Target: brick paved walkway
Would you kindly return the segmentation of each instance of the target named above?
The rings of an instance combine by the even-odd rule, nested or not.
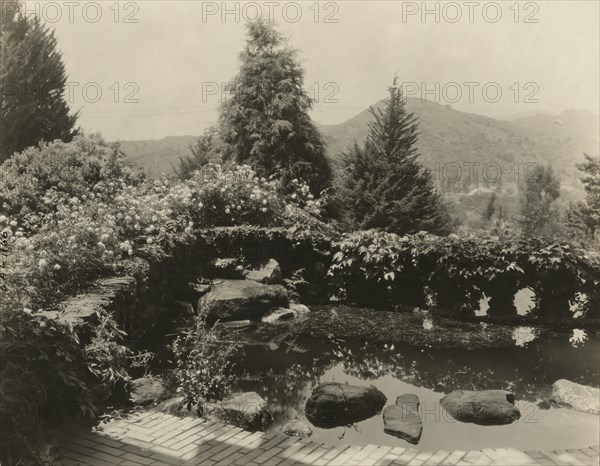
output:
[[[167,414],[150,411],[131,415],[124,419],[112,421],[102,426],[97,433],[84,429],[73,429],[63,436],[63,464],[68,465],[224,465],[238,466],[279,465],[358,465],[362,466],[411,465],[417,466],[456,465],[598,465],[600,447],[594,446],[589,448],[551,451],[532,451],[522,452],[511,448],[489,449],[474,451],[420,451],[416,449],[373,445],[332,447],[313,441],[291,437],[278,433],[250,432],[218,422],[172,416]]]

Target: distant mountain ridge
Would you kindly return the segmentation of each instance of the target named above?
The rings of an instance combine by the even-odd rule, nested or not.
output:
[[[174,175],[173,166],[177,166],[180,158],[191,154],[190,147],[196,140],[198,136],[192,136],[184,135],[182,136],[171,136],[155,140],[120,140],[121,149],[125,152],[130,160],[143,168],[152,176],[157,177],[164,173],[168,175]]]
[[[577,179],[579,174],[574,164],[583,160],[583,153],[599,154],[599,134],[600,116],[581,110],[570,110],[557,115],[538,115],[507,121],[454,110],[446,106],[418,99],[407,99],[407,109],[415,114],[420,121],[418,147],[424,164],[442,176],[444,169],[456,164],[462,166],[463,176],[468,176],[469,169],[482,171],[485,164],[496,163],[502,167],[504,180],[510,182],[519,180],[518,169],[522,169],[529,164],[552,164],[568,189],[580,187]],[[343,151],[351,147],[355,140],[360,143],[365,139],[372,116],[368,109],[339,125],[324,125],[319,126],[328,144],[328,153],[333,160],[339,160]],[[371,108],[378,109],[384,104],[381,100]]]
[[[434,171],[437,177],[457,177],[457,166],[461,167],[460,177],[469,177],[469,169],[480,175],[487,166],[488,175],[493,176],[494,163],[500,166],[504,183],[514,183],[527,174],[522,171],[532,164],[551,164],[561,179],[563,190],[576,198],[582,198],[582,187],[578,180],[580,174],[574,165],[583,160],[583,152],[598,156],[600,144],[599,136],[600,119],[598,115],[582,110],[569,110],[557,115],[541,114],[519,118],[511,121],[499,120],[481,115],[453,110],[448,106],[418,99],[407,99],[407,109],[415,114],[420,121],[418,147],[424,164]],[[173,174],[172,166],[177,164],[180,157],[190,154],[189,146],[195,142],[197,136],[173,136],[157,140],[121,141],[122,147],[132,161],[145,168],[151,176],[158,176],[161,172]],[[365,139],[372,116],[370,110],[366,109],[352,118],[337,125],[318,125],[328,145],[328,155],[334,162],[339,162],[343,151],[351,147],[354,141],[361,142]],[[379,108],[384,104],[381,100],[372,107]]]

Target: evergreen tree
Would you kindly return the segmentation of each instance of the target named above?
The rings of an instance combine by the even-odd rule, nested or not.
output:
[[[3,1],[0,38],[0,79],[2,96],[0,118],[0,163],[16,152],[20,152],[27,147],[36,145],[42,140],[49,141],[60,139],[68,143],[77,133],[75,126],[77,115],[71,115],[64,94],[66,79],[65,69],[55,36],[37,17],[29,17],[20,10],[16,1]]]
[[[362,147],[356,144],[344,158],[348,173],[344,185],[344,194],[348,202],[349,213],[355,227],[360,229],[379,228],[400,234],[413,233],[423,230],[435,233],[447,233],[450,224],[449,216],[439,194],[435,188],[431,174],[418,160],[418,152],[416,146],[418,135],[418,122],[413,114],[406,111],[401,91],[395,78],[393,84],[389,89],[390,96],[385,103],[385,107],[376,111],[372,110],[373,120],[370,124],[367,139]]]
[[[585,159],[583,163],[577,164],[577,168],[583,172],[582,182],[586,193],[586,201],[573,207],[567,215],[567,225],[583,232],[586,237],[594,239],[600,232],[600,157],[594,157],[584,154]]]
[[[239,72],[231,84],[234,94],[222,107],[220,120],[222,137],[232,150],[230,156],[238,162],[251,164],[262,177],[276,174],[282,178],[284,187],[290,179],[301,178],[308,182],[314,195],[331,186],[332,170],[325,154],[325,147],[320,135],[308,114],[313,102],[303,88],[303,71],[298,61],[296,51],[288,46],[282,35],[274,29],[273,25],[264,21],[249,23],[247,44],[240,57],[241,65]]]
[[[190,147],[191,155],[180,157],[178,165],[173,167],[174,171],[180,179],[189,179],[194,171],[209,163],[220,163],[224,154],[226,153],[227,148],[220,137],[217,128],[211,126],[198,138],[195,144]]]
[[[496,193],[494,192],[493,191],[488,201],[486,208],[483,213],[482,216],[483,219],[486,224],[489,224],[493,217],[496,210],[496,205],[495,205],[497,197]]]
[[[520,210],[521,210],[520,225],[523,232],[528,235],[546,236],[554,233],[556,224],[555,220],[558,214],[554,208],[554,202],[560,195],[560,182],[555,175],[551,166],[539,166],[532,174],[528,176],[520,186],[521,196],[520,201],[521,205]]]

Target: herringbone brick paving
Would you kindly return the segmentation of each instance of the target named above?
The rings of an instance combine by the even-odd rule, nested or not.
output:
[[[535,451],[520,451],[510,448],[485,449],[473,451],[421,451],[415,448],[407,448],[372,445],[362,446],[330,446],[306,439],[291,437],[278,433],[249,432],[236,427],[218,422],[199,419],[184,418],[157,412],[149,411],[130,415],[125,418],[106,423],[94,431],[84,428],[72,429],[65,434],[62,440],[62,460],[64,465],[186,465],[218,466],[318,465],[398,466],[479,465],[523,466],[534,465],[599,465],[599,445],[581,449]]]

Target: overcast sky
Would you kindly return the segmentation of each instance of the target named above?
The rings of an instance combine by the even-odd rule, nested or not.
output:
[[[426,2],[429,12],[423,12],[423,2],[381,1],[295,2],[228,2],[226,13],[221,2],[167,1],[109,2],[25,2],[28,11],[37,11],[55,29],[71,83],[72,107],[81,111],[79,123],[88,131],[99,131],[108,139],[156,139],[171,135],[197,134],[217,117],[221,83],[229,81],[237,71],[239,51],[244,47],[245,21],[254,19],[259,9],[264,17],[271,16],[296,49],[300,49],[307,89],[318,101],[311,116],[320,123],[336,123],[346,120],[382,98],[395,74],[411,94],[452,105],[455,109],[499,117],[539,112],[557,113],[576,107],[599,113],[600,63],[599,4],[598,0],[521,2],[515,8],[514,1],[484,2]]]

